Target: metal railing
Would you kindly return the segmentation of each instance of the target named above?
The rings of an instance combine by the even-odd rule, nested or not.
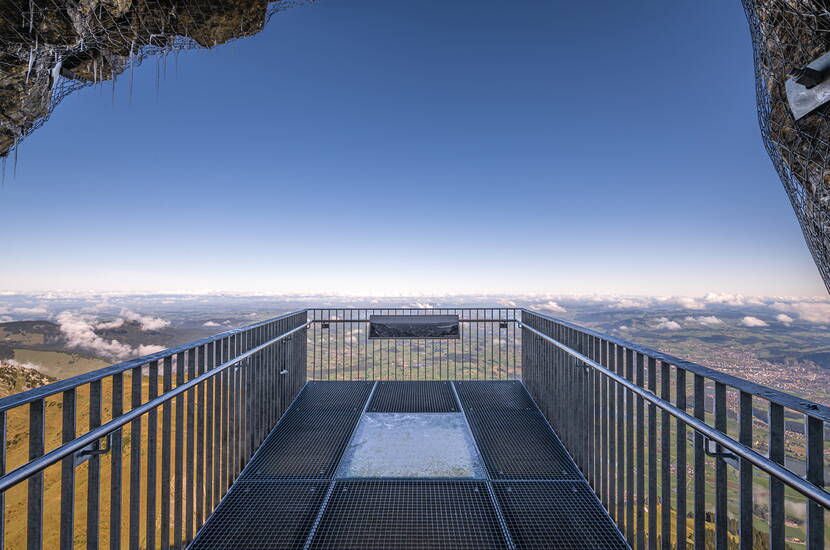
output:
[[[830,494],[823,489],[830,456],[827,434],[830,408],[655,351],[609,337],[551,317],[525,310],[522,314],[523,345],[522,350],[523,381],[633,548],[741,548],[824,548],[828,543],[828,513]]]
[[[183,548],[193,537],[306,380],[306,312],[298,312],[0,399],[0,428],[4,432],[0,465],[0,548],[118,549]]]
[[[308,378],[320,380],[417,380],[521,379],[521,334],[518,328],[519,310],[515,308],[453,308],[449,309],[379,308],[375,309],[309,309],[308,314],[311,325],[308,335]],[[373,315],[458,315],[460,338],[451,340],[431,339],[369,339],[369,318]]]
[[[633,549],[678,548],[823,548],[828,544],[830,495],[823,489],[830,459],[830,409],[717,371],[609,337],[542,314],[515,308],[397,309],[308,309],[1,399],[0,426],[4,434],[0,465],[0,548],[184,549],[307,379],[330,380],[522,379]],[[369,316],[374,315],[458,315],[460,339],[369,339]]]

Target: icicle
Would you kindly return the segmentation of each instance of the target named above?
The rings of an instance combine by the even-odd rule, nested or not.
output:
[[[34,48],[30,47],[30,49],[27,67],[26,77],[25,81],[28,85],[28,82],[31,71],[34,61]]]
[[[129,69],[130,73],[129,82],[129,89],[128,104],[131,105],[132,101],[133,86],[134,78],[134,53],[135,41],[133,40],[131,44],[129,58]]]
[[[34,11],[34,2],[33,0],[29,0],[29,33],[31,33],[33,29]]]
[[[52,90],[54,91],[57,85],[58,81],[60,77],[60,73],[62,66],[62,60],[56,53],[56,62],[54,66],[51,70],[52,84]]]

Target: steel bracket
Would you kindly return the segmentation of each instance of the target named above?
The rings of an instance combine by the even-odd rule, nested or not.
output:
[[[106,454],[111,451],[112,445],[113,433],[109,433],[105,438],[106,442],[106,447],[101,447],[100,444],[101,438],[75,452],[73,456],[75,466],[87,461],[94,456],[98,456]]]
[[[733,453],[729,451],[717,451],[711,449],[717,449],[718,445],[716,442],[705,436],[703,436],[704,440],[704,451],[706,455],[714,458],[723,460],[728,459],[738,460],[740,458]]]

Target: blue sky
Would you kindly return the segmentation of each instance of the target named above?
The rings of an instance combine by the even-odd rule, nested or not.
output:
[[[83,90],[63,101],[47,124],[23,142],[15,177],[9,172],[0,193],[0,290],[327,292],[370,294],[443,293],[596,293],[700,295],[710,291],[770,295],[825,295],[783,189],[762,146],[756,116],[750,39],[739,1],[591,3],[539,1],[405,2],[323,0],[276,15],[262,34],[208,51],[172,56],[156,90],[157,63],[151,59],[129,76],[122,76],[113,95],[109,84]]]

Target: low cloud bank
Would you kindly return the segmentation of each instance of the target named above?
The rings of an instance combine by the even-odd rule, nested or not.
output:
[[[135,347],[115,339],[106,339],[95,332],[108,328],[118,328],[124,324],[124,318],[106,322],[99,322],[93,316],[81,314],[69,311],[64,311],[57,315],[56,319],[60,330],[67,342],[67,347],[87,351],[101,357],[116,361],[157,352],[166,349],[162,346],[154,345],[140,345]],[[153,320],[148,324],[152,326],[166,326],[170,323],[161,319],[138,317]],[[165,325],[159,325],[158,321],[162,321]]]
[[[766,322],[756,317],[750,316],[744,316],[740,323],[744,326],[752,328],[757,327],[765,327],[770,326]]]

